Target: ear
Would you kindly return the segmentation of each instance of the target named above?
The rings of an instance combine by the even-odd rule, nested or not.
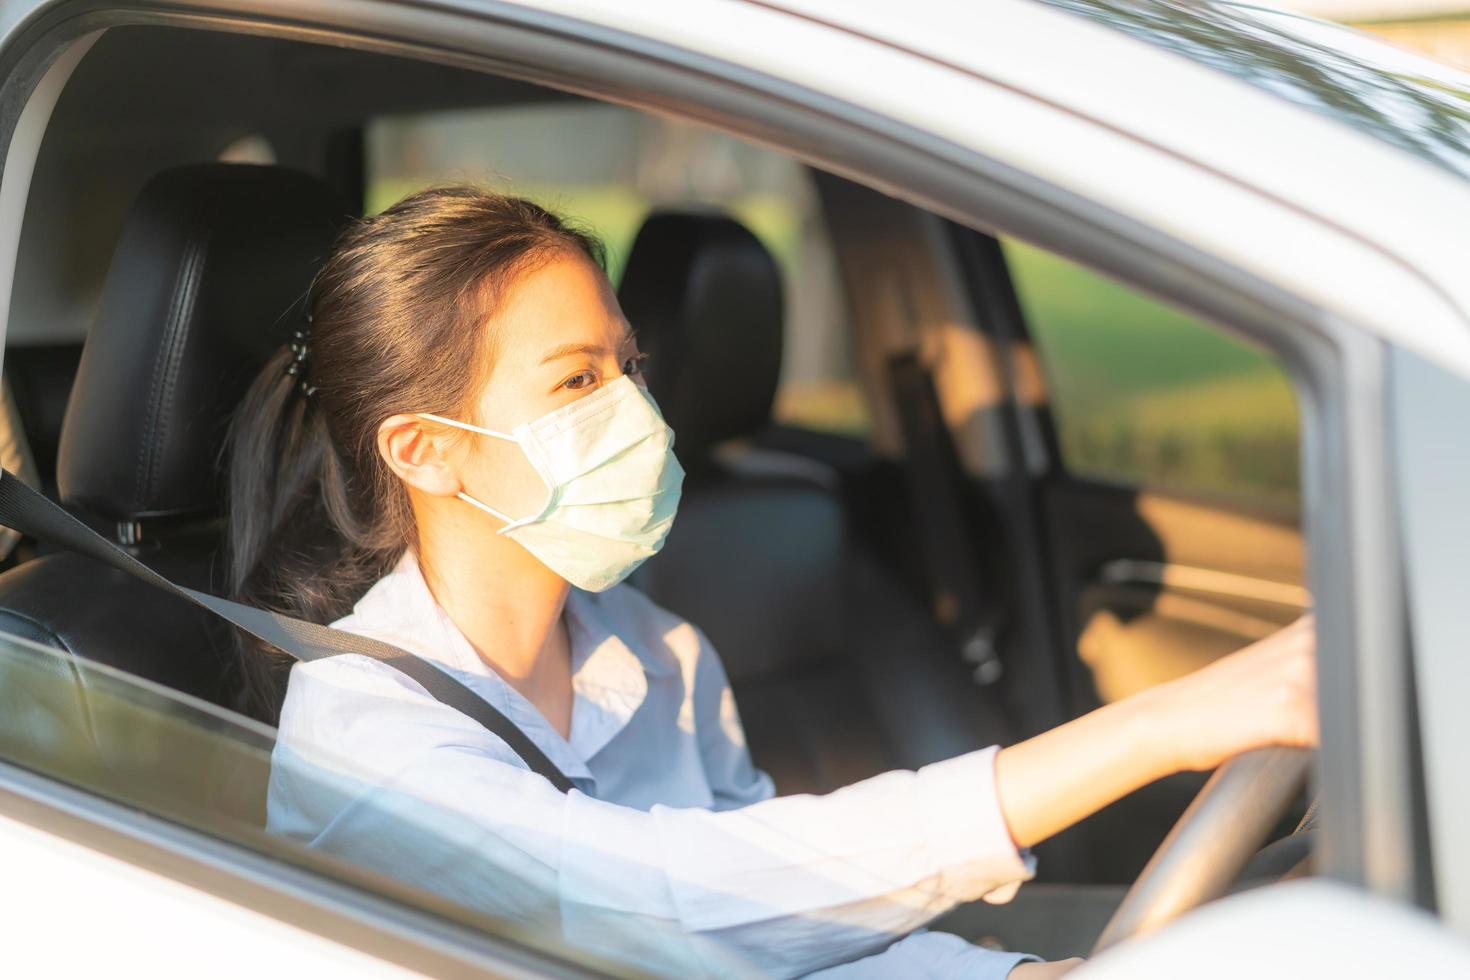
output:
[[[462,489],[457,466],[446,452],[451,439],[433,430],[440,427],[431,422],[410,414],[400,414],[389,417],[380,424],[377,434],[377,448],[391,470],[406,483],[421,492],[435,496],[452,496]]]

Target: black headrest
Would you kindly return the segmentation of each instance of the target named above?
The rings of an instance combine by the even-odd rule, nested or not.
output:
[[[676,436],[676,450],[687,469],[718,442],[758,432],[768,424],[781,368],[784,306],[779,268],[766,248],[740,222],[720,214],[656,212],[646,220],[634,241],[619,290],[619,301],[627,318],[638,331],[640,347],[649,354],[648,385]]]
[[[175,168],[154,176],[142,189],[124,225],[85,346],[62,429],[57,468],[58,488],[64,501],[99,517],[115,521],[213,512],[218,505],[220,451],[228,417],[266,357],[304,323],[304,302],[312,278],[349,211],[331,188],[308,174],[271,166],[209,163]]]

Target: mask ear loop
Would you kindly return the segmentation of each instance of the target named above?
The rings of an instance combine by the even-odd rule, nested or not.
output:
[[[554,492],[548,484],[547,489],[547,500],[536,514],[519,519],[515,519],[462,491],[456,493],[457,498],[502,521],[505,525],[495,533],[502,534],[536,520],[545,510]],[[525,449],[514,435],[429,413],[413,413],[419,417],[453,427],[517,444],[525,455]],[[537,474],[546,484],[546,479],[537,468]]]

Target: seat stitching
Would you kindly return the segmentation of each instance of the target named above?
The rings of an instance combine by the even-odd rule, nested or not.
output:
[[[157,435],[169,423],[169,415],[180,372],[182,353],[188,338],[187,324],[197,295],[208,239],[207,233],[189,239],[174,288],[173,299],[165,325],[163,348],[156,363],[150,386],[148,407],[145,417],[145,432],[139,450],[134,492],[134,504],[144,501],[152,489],[163,457],[163,449]]]

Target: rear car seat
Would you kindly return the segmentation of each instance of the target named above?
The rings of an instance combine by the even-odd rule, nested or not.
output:
[[[257,369],[303,320],[302,299],[348,210],[329,187],[309,175],[276,167],[204,163],[164,171],[144,185],[119,240],[65,412],[55,473],[61,502],[175,581],[197,588],[219,591],[220,454],[228,418]],[[222,628],[196,609],[86,558],[59,552],[42,556],[0,575],[0,629],[219,703],[231,701],[231,655]]]
[[[650,216],[635,239],[618,293],[621,304],[647,354],[649,387],[676,435],[675,451],[688,474],[678,517],[662,552],[639,569],[632,581],[657,602],[700,626],[723,657],[756,763],[769,772],[782,793],[822,792],[893,767],[911,768],[1006,738],[1000,712],[973,684],[954,647],[914,600],[868,555],[850,532],[838,474],[814,459],[760,447],[760,437],[769,428],[782,359],[784,308],[780,273],[772,257],[747,229],[724,215],[663,212]]]

